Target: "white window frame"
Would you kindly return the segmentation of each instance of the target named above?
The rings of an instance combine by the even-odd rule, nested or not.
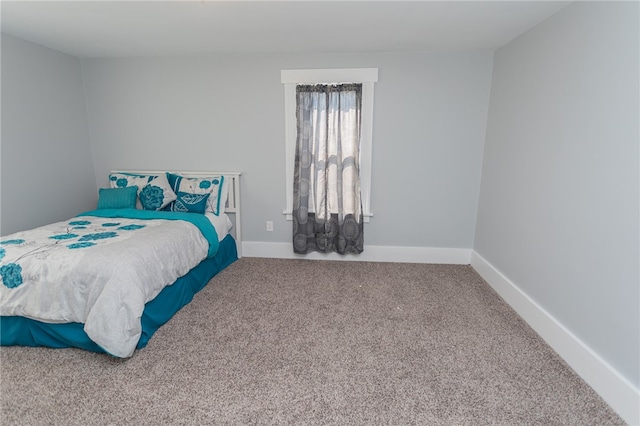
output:
[[[295,156],[297,132],[296,107],[296,84],[305,84],[362,83],[362,95],[360,158],[360,174],[361,194],[364,222],[368,223],[373,215],[370,208],[371,171],[372,153],[374,83],[378,81],[378,68],[346,68],[344,69],[319,69],[281,70],[281,82],[284,86],[285,94],[285,132],[286,174],[286,207],[283,212],[288,220],[293,220],[293,191]]]

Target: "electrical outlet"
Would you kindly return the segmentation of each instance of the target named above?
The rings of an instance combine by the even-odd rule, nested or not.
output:
[[[266,230],[270,232],[274,230],[274,225],[273,221],[266,221]]]

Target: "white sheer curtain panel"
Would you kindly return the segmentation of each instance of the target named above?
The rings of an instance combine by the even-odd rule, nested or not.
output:
[[[307,253],[311,251],[347,253],[360,253],[363,249],[363,226],[359,171],[361,124],[362,84],[321,85],[297,85],[297,137],[294,178],[293,235],[294,253]]]

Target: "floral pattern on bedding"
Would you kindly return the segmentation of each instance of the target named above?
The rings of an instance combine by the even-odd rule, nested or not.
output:
[[[96,215],[88,215],[7,236],[0,244],[0,315],[24,317],[47,323],[82,323],[88,336],[108,353],[118,357],[130,357],[133,353],[141,333],[140,319],[146,303],[153,299],[165,287],[173,283],[206,258],[216,254],[218,241],[214,228],[208,221],[169,218],[167,212],[154,212],[129,209],[136,213],[131,217],[102,216],[119,211],[95,211]]]
[[[36,256],[39,260],[47,259],[53,250],[70,250],[85,249],[98,245],[98,241],[109,239],[123,239],[131,236],[130,232],[143,228],[147,226],[136,222],[120,226],[120,222],[116,223],[108,222],[101,218],[93,222],[86,220],[73,220],[56,224],[51,230],[52,236],[45,233],[39,233],[37,237],[28,240],[22,239],[10,239],[0,242],[0,279],[6,288],[16,288],[24,283],[21,262],[31,256]],[[113,226],[118,226],[119,232],[111,230]]]

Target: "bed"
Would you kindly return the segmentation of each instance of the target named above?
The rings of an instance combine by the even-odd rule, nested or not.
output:
[[[136,349],[144,348],[154,333],[185,305],[217,274],[241,256],[240,173],[139,171],[112,171],[109,175],[109,188],[100,189],[97,209],[82,213],[68,220],[17,233],[0,238],[0,345],[43,346],[55,348],[74,347],[122,358],[132,357]]]

